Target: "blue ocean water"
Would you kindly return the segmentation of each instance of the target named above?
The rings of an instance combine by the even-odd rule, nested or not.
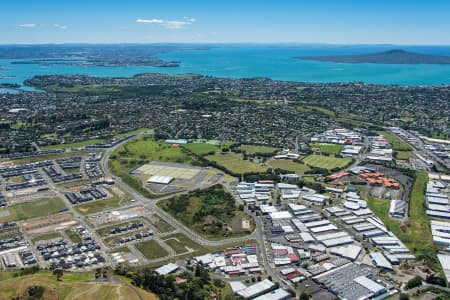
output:
[[[163,59],[180,61],[180,67],[170,68],[146,67],[106,67],[84,66],[43,66],[36,64],[11,64],[12,60],[0,59],[0,66],[8,69],[0,71],[0,83],[15,83],[22,84],[24,80],[31,78],[36,75],[55,74],[82,74],[103,77],[128,77],[140,73],[159,73],[174,74],[191,73],[221,77],[239,78],[258,77],[266,77],[278,80],[284,80],[304,82],[363,82],[381,84],[419,85],[437,85],[450,84],[450,65],[394,65],[372,64],[349,64],[300,60],[292,58],[297,56],[372,53],[401,48],[405,50],[438,55],[450,55],[450,47],[438,46],[394,46],[390,45],[370,46],[344,46],[322,45],[293,46],[285,45],[207,45],[208,49],[202,50],[187,50],[168,52],[158,56]],[[25,89],[33,89],[28,87],[21,87]]]

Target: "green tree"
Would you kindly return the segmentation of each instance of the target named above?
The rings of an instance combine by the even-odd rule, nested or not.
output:
[[[399,300],[409,300],[409,295],[405,293],[401,293],[399,297]]]
[[[299,299],[302,300],[308,300],[310,299],[310,295],[306,292],[304,291],[300,294]]]
[[[423,281],[422,277],[418,276],[413,277],[415,278],[410,279],[407,283],[407,289],[411,289],[422,285],[422,281]]]
[[[53,276],[54,274],[56,276],[56,280],[59,281],[61,281],[62,275],[63,277],[64,271],[61,269],[57,269],[53,270]]]
[[[97,268],[95,274],[95,278],[98,279],[99,278],[102,271],[102,268]]]

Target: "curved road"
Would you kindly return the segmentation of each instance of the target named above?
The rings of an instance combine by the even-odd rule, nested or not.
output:
[[[219,246],[237,242],[244,242],[256,238],[255,232],[246,236],[215,241],[207,240],[188,228],[156,205],[157,202],[165,199],[169,199],[179,195],[188,193],[191,190],[188,190],[178,193],[173,194],[156,199],[149,199],[145,197],[128,185],[122,181],[120,177],[113,175],[109,168],[108,163],[109,158],[112,152],[124,143],[129,141],[130,139],[128,139],[106,150],[100,162],[101,165],[104,172],[104,176],[113,178],[118,186],[132,196],[136,201],[138,203],[143,205],[151,211],[155,212],[160,217],[174,227],[180,232],[184,234],[189,238],[203,246]],[[131,138],[133,139],[144,134],[143,132]],[[213,185],[216,183],[203,187],[205,188]]]
[[[155,213],[165,221],[172,225],[175,229],[184,234],[190,239],[203,246],[222,246],[230,243],[239,242],[245,242],[251,239],[256,239],[259,244],[264,266],[269,276],[271,276],[274,281],[279,283],[281,287],[294,293],[298,296],[298,292],[291,286],[281,279],[274,268],[270,264],[265,243],[265,239],[263,231],[264,227],[259,217],[258,216],[254,217],[256,225],[255,231],[251,234],[246,236],[215,241],[207,240],[188,228],[156,205],[159,201],[172,198],[182,194],[185,194],[197,188],[190,189],[181,192],[161,197],[157,199],[149,199],[145,197],[128,185],[122,181],[120,177],[114,175],[110,170],[108,164],[109,157],[113,151],[126,142],[130,140],[130,138],[106,150],[100,162],[102,168],[104,172],[104,176],[113,178],[119,187],[131,195],[135,199],[137,203],[144,205],[146,208]],[[228,191],[230,186],[222,179],[218,182],[225,186]],[[211,186],[217,183],[213,183],[211,184],[202,186],[203,189]],[[145,133],[141,133],[131,139],[137,138]]]

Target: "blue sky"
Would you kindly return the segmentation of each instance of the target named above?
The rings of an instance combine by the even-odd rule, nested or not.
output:
[[[257,0],[213,0],[207,1],[185,0],[41,0],[3,0],[1,4],[0,17],[0,44],[21,43],[72,43],[76,42],[99,43],[148,43],[171,42],[194,43],[246,43],[278,43],[282,42],[303,43],[360,44],[388,43],[395,44],[450,44],[450,1],[380,0]]]

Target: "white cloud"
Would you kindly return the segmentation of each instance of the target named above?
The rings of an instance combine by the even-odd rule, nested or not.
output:
[[[32,23],[23,23],[25,24],[20,24],[17,26],[24,28],[32,28],[36,27],[36,24]]]
[[[138,23],[147,23],[151,24],[153,23],[160,24],[164,22],[163,20],[157,19],[143,19],[139,18],[135,21]]]
[[[152,19],[143,19],[139,18],[135,21],[138,23],[153,24],[157,24],[167,29],[180,29],[185,27],[185,26],[193,24],[197,20],[194,18],[190,18],[184,17],[183,20],[172,20]]]
[[[53,24],[54,27],[57,28],[64,30],[68,28],[68,26],[66,25],[57,24]]]

